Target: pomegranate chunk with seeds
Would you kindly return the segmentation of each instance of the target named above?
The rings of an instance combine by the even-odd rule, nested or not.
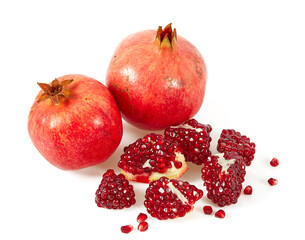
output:
[[[163,176],[165,176],[171,179],[177,179],[188,170],[187,164],[185,162],[185,158],[180,149],[178,143],[169,139],[165,139],[162,135],[151,133],[139,139],[135,142],[124,148],[124,152],[121,156],[118,165],[122,170],[122,172],[129,180],[147,183],[158,179]]]
[[[213,155],[208,158],[203,167],[201,171],[204,184],[208,192],[206,196],[221,207],[230,205],[236,203],[241,193],[242,188],[242,184],[244,181],[244,177],[246,173],[245,168],[244,162],[242,157],[233,152],[224,152],[226,153]]]
[[[250,142],[250,140],[247,136],[243,135],[242,135],[238,132],[232,129],[223,129],[222,132],[218,141],[217,150],[222,153],[225,152],[235,152],[239,155],[243,157],[244,162],[246,166],[250,166],[252,161],[253,161],[255,153],[255,143]]]
[[[185,181],[179,180],[171,180],[165,177],[162,177],[158,180],[154,181],[150,183],[146,191],[144,205],[147,209],[148,213],[152,216],[160,220],[173,219],[178,217],[182,217],[193,209],[193,205],[203,196],[203,191]]]
[[[212,131],[212,127],[208,124],[206,125],[199,123],[195,119],[191,119],[178,126],[172,126],[166,129],[165,129],[164,133],[165,137],[173,140],[179,143],[185,156],[186,161],[194,163],[198,165],[202,164],[211,154],[209,149],[211,140],[210,133]]]
[[[128,208],[136,203],[135,199],[135,195],[132,184],[131,186],[128,181],[123,174],[116,175],[113,169],[109,169],[104,173],[103,178],[96,193],[95,201],[98,207],[106,208],[111,209],[117,209]]]

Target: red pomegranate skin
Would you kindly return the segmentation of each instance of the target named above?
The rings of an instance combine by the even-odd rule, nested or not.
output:
[[[65,87],[71,92],[71,98],[67,98],[58,104],[56,104],[49,99],[42,102],[35,101],[31,108],[28,119],[28,131],[32,142],[45,159],[58,168],[66,170],[71,170],[85,168],[102,162],[109,158],[119,145],[122,137],[122,121],[118,107],[112,94],[103,84],[92,78],[82,75],[67,75],[62,77],[58,78],[59,81],[73,79],[73,82]],[[43,93],[41,90],[36,99]]]
[[[143,129],[154,130],[159,130],[170,126],[179,124],[193,117],[199,110],[203,101],[206,87],[207,77],[207,71],[205,63],[202,56],[195,46],[181,36],[177,36],[177,41],[173,47],[167,45],[162,47],[155,41],[156,37],[156,31],[151,30],[147,30],[130,35],[121,42],[115,51],[107,71],[106,84],[116,99],[124,119],[131,124]]]

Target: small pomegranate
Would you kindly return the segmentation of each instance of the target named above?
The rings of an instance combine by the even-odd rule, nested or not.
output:
[[[164,29],[160,26],[157,31],[151,30],[142,31],[131,35],[125,38],[119,45],[114,53],[107,71],[106,84],[115,97],[122,113],[123,118],[128,122],[140,128],[153,130],[164,129],[172,125],[177,125],[193,117],[199,110],[203,101],[206,87],[207,75],[207,71],[205,63],[202,56],[195,46],[181,36],[177,36],[176,29],[172,29],[171,24],[168,24]]]
[[[45,159],[55,166],[62,169],[79,169],[97,164],[106,160],[117,149],[122,137],[122,121],[118,107],[112,94],[103,84],[92,78],[82,75],[67,75],[56,79],[50,84],[38,83],[42,90],[39,93],[30,111],[28,119],[28,131],[32,142]]]

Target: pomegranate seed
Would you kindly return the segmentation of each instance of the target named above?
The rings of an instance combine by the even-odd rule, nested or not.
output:
[[[268,182],[271,186],[277,185],[278,184],[278,180],[274,178],[270,178],[269,177]]]
[[[245,187],[244,192],[245,195],[251,195],[252,193],[252,187],[249,185]]]
[[[138,226],[138,230],[142,232],[146,231],[148,228],[148,223],[146,222],[141,222]]]
[[[204,206],[203,209],[204,213],[208,215],[210,215],[213,211],[212,207],[210,206]]]
[[[219,210],[215,213],[215,217],[220,218],[224,218],[225,216],[225,211],[221,209]]]
[[[147,215],[143,213],[140,213],[137,218],[137,222],[142,223],[140,222],[144,222],[147,218]]]
[[[270,165],[273,167],[275,167],[279,165],[279,160],[277,158],[273,158],[270,162]]]
[[[121,232],[128,234],[129,233],[133,230],[133,226],[131,225],[126,225],[121,227]]]

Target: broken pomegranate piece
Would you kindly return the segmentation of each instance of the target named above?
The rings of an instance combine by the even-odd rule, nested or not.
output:
[[[242,183],[246,174],[244,162],[242,157],[233,152],[226,152],[222,154],[216,154],[209,157],[205,163],[201,171],[204,184],[208,192],[207,197],[220,206],[230,205],[236,203],[241,193],[242,187]]]
[[[209,124],[205,125],[200,123],[194,119],[191,119],[178,126],[172,126],[166,129],[165,129],[164,133],[165,137],[173,140],[178,142],[181,148],[186,159],[186,161],[194,163],[198,165],[202,164],[211,154],[209,149],[211,140],[210,133],[212,131],[212,127]]]
[[[150,183],[146,191],[144,205],[147,209],[148,213],[152,216],[160,220],[173,219],[178,217],[182,217],[193,209],[193,205],[203,196],[203,191],[185,181],[179,180],[172,180],[162,176],[159,180],[154,181]]]
[[[95,201],[98,207],[106,208],[111,209],[119,209],[128,208],[136,203],[135,199],[135,195],[132,184],[131,186],[128,181],[123,174],[116,175],[113,169],[109,169],[104,173],[103,178],[96,193]]]
[[[122,172],[128,180],[147,183],[158,179],[161,177],[165,176],[171,179],[176,179],[183,175],[188,170],[188,166],[185,162],[185,158],[180,149],[180,146],[175,142],[169,139],[165,139],[162,135],[151,133],[139,139],[135,142],[124,148],[124,152],[121,156],[118,166],[122,169]]]
[[[255,153],[255,143],[250,142],[250,140],[247,136],[243,135],[242,135],[238,132],[232,129],[223,129],[222,132],[218,141],[217,149],[220,153],[227,152],[234,152],[243,157],[244,162],[246,166],[250,166],[252,161],[253,161]]]

